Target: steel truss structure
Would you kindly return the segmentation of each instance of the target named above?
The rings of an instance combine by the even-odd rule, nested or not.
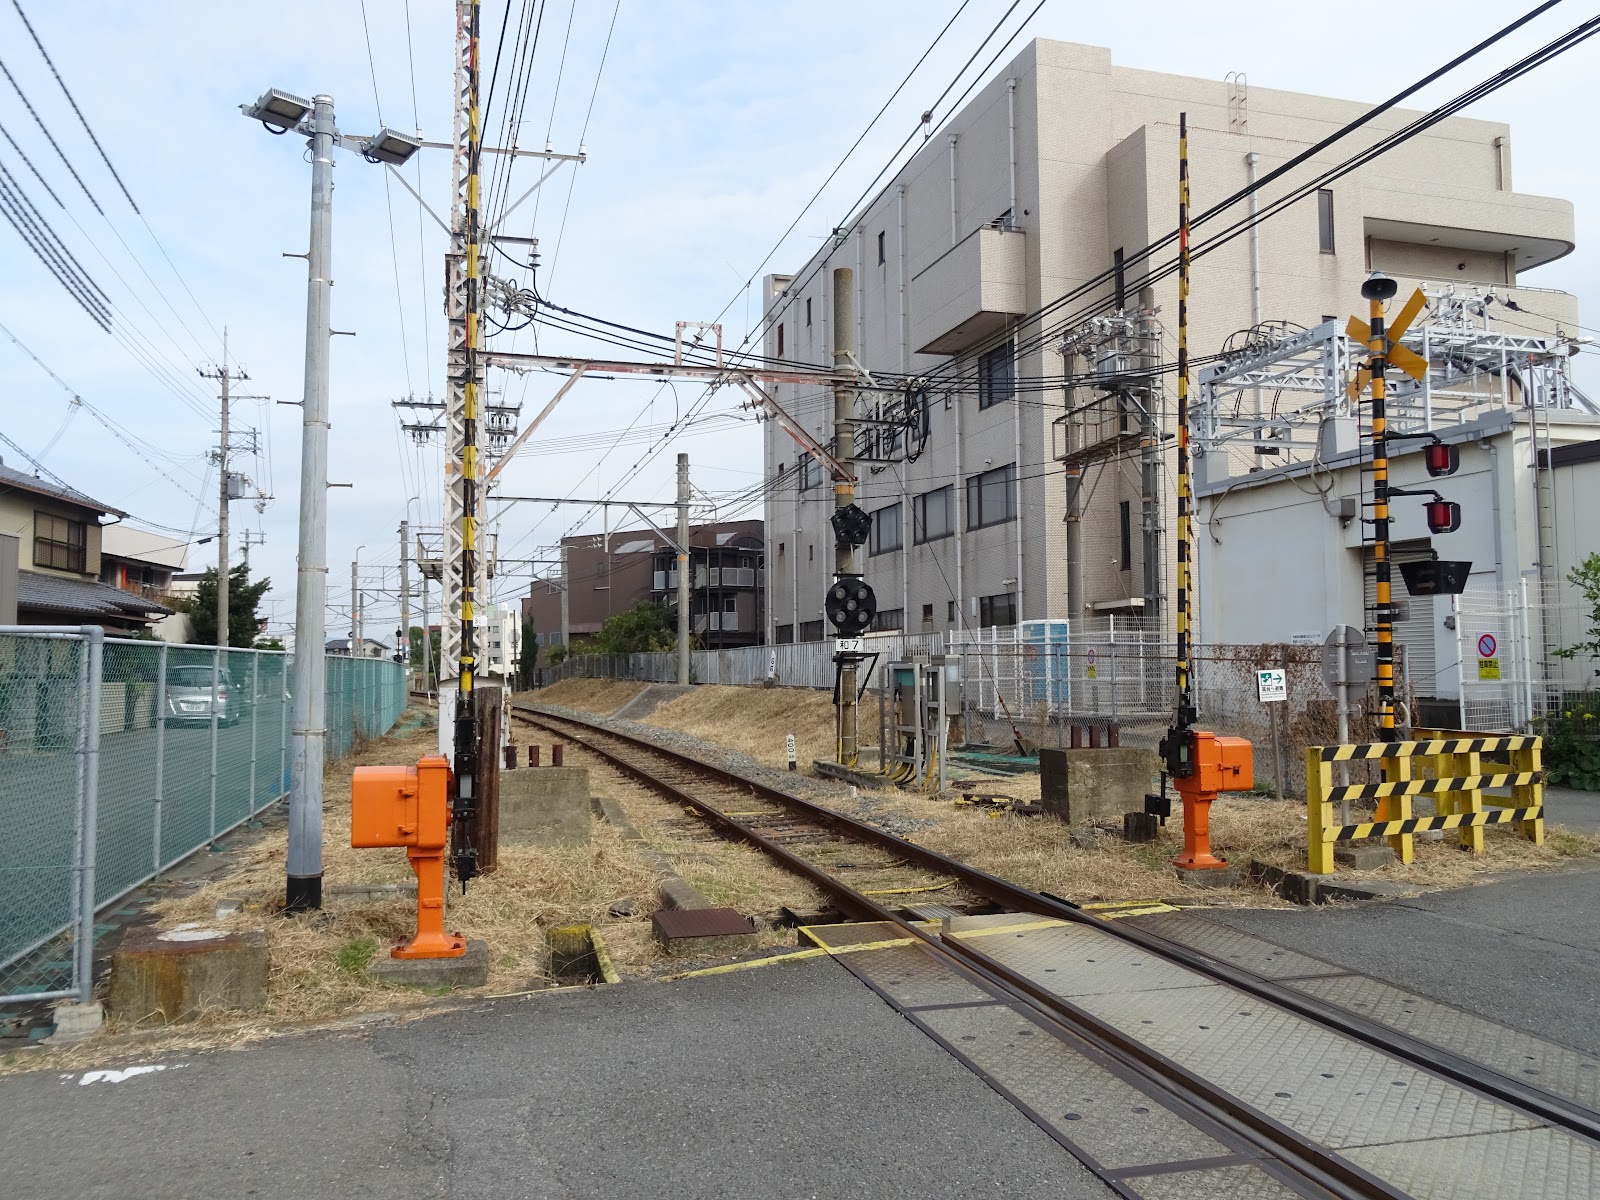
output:
[[[1238,466],[1312,464],[1346,442],[1325,437],[1327,422],[1347,421],[1349,449],[1355,446],[1361,406],[1350,394],[1350,383],[1365,347],[1346,336],[1342,322],[1330,321],[1309,329],[1274,335],[1254,331],[1244,349],[1200,370],[1194,417],[1194,438],[1200,456],[1227,455],[1234,469],[1203,472],[1211,480],[1238,474]],[[1428,362],[1424,379],[1390,381],[1387,398],[1389,430],[1401,434],[1431,432],[1469,421],[1489,410],[1600,411],[1572,385],[1569,362],[1571,339],[1502,331],[1490,327],[1491,295],[1462,296],[1451,288],[1427,295],[1426,314],[1401,341]]]

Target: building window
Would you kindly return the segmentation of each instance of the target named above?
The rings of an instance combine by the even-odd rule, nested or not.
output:
[[[793,624],[784,624],[775,626],[774,635],[775,644],[792,644],[794,640],[794,634],[795,628]]]
[[[782,359],[785,354],[785,327],[783,323],[780,323],[777,328],[776,351],[776,357]]]
[[[808,563],[813,562],[814,560],[814,544],[808,544]]]
[[[954,485],[948,485],[914,497],[914,540],[918,545],[949,536],[955,532]]]
[[[823,640],[823,621],[819,620],[804,622],[800,624],[800,641],[805,642],[815,642]]]
[[[778,557],[781,559],[785,557],[786,553],[786,542],[780,542],[778,549]]]
[[[738,611],[737,606],[737,596],[725,596],[722,601],[722,606],[721,611],[724,613],[735,613]]]
[[[977,529],[1014,520],[1017,514],[1016,479],[1016,465],[1010,464],[967,478],[967,529]]]
[[[809,329],[812,325],[812,304],[813,302],[811,297],[805,298],[805,324]]]
[[[932,603],[924,603],[922,606],[922,622],[925,624],[931,624],[934,619],[934,607]]]
[[[1319,248],[1322,254],[1335,254],[1333,192],[1329,189],[1317,189],[1317,205]]]
[[[886,262],[885,237],[885,231],[880,231],[877,235],[877,263],[883,266]]]
[[[1015,592],[980,597],[980,627],[1003,626],[1014,626],[1017,622]]]
[[[1131,501],[1121,501],[1119,505],[1120,539],[1120,552],[1119,563],[1120,569],[1126,571],[1131,569],[1132,545]]]
[[[1014,343],[1010,339],[1002,345],[982,354],[978,362],[979,406],[981,410],[1012,399],[1014,391]]]
[[[816,487],[820,481],[820,466],[810,453],[802,453],[797,464],[800,477],[799,490],[803,492]]]
[[[878,632],[893,632],[902,631],[904,627],[904,610],[900,608],[881,610],[875,614],[870,626],[871,631]]]
[[[947,601],[947,620],[952,623],[956,622],[958,618],[956,601],[953,599]]]
[[[903,545],[903,528],[901,504],[895,504],[876,510],[871,514],[872,525],[869,543],[869,553],[874,555],[901,549]]]
[[[54,569],[83,573],[86,569],[86,524],[46,513],[36,511],[34,518],[34,565]]]

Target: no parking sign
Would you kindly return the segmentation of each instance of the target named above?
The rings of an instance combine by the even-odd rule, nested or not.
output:
[[[1498,657],[1498,644],[1496,636],[1491,633],[1484,633],[1478,637],[1476,645],[1478,660],[1478,680],[1483,681],[1497,681],[1501,679],[1500,665]]]

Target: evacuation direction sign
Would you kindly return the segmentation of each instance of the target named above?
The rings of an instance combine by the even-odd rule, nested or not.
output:
[[[1281,669],[1257,670],[1258,690],[1258,697],[1261,702],[1278,702],[1285,701],[1287,697],[1286,678],[1285,671]]]

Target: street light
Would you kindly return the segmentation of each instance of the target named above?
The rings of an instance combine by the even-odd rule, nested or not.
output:
[[[240,105],[243,114],[279,136],[292,130],[308,136],[312,156],[312,187],[309,242],[307,255],[308,279],[294,655],[292,757],[287,862],[286,911],[303,911],[321,908],[323,773],[326,734],[325,689],[327,487],[329,408],[329,361],[332,237],[333,150],[336,145],[358,152],[372,162],[400,165],[420,147],[420,140],[385,129],[370,138],[345,138],[336,129],[333,97],[319,93],[310,102],[278,89],[269,89],[253,104]]]

